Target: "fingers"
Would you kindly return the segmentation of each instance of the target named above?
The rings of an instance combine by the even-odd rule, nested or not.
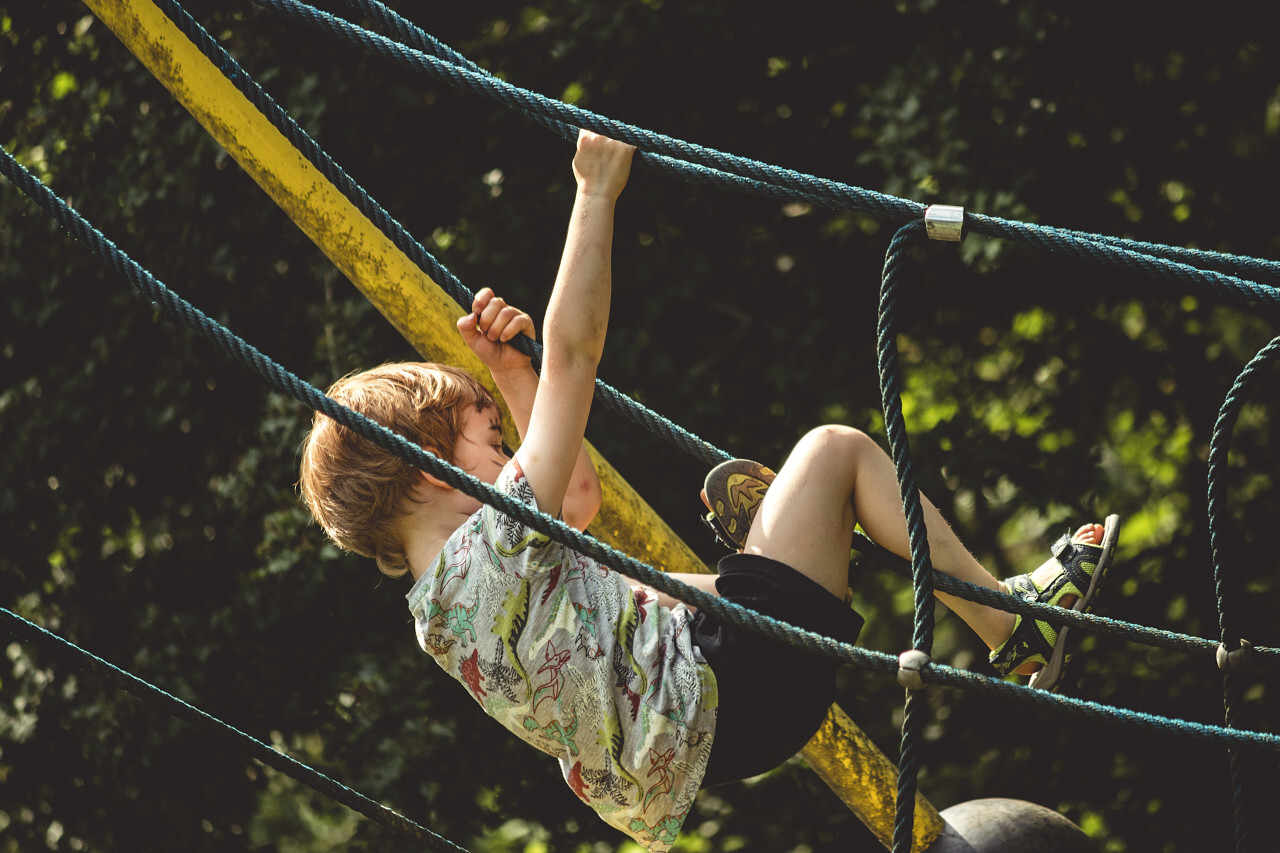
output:
[[[461,319],[458,325],[460,330],[474,332],[496,342],[508,342],[521,333],[535,338],[535,328],[531,317],[526,313],[510,305],[502,298],[495,295],[491,288],[486,287],[477,292],[473,301],[472,313]]]
[[[507,305],[499,311],[491,323],[482,317],[482,325],[488,338],[493,341],[508,342],[522,333],[529,337],[533,337],[534,328],[531,318],[527,314]]]

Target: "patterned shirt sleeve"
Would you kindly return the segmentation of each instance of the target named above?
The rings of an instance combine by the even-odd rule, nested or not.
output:
[[[480,529],[496,550],[499,557],[498,569],[516,573],[518,577],[525,578],[553,569],[562,556],[560,552],[563,547],[545,535],[527,526],[496,508],[487,504],[478,511]],[[495,486],[515,500],[532,508],[537,509],[536,499],[531,485],[516,459],[512,459],[504,469]]]

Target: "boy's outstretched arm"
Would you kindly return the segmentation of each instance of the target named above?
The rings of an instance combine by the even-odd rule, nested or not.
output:
[[[510,411],[513,423],[522,441],[526,436],[539,381],[529,359],[509,343],[520,333],[535,338],[533,321],[527,313],[510,305],[486,286],[475,294],[471,312],[456,323],[464,341],[489,370]],[[562,521],[577,529],[585,530],[597,513],[602,501],[601,483],[584,445],[580,450],[562,508]]]
[[[552,515],[560,514],[583,440],[607,328],[611,288],[611,252],[615,203],[626,183],[634,148],[587,131],[581,131],[573,164],[577,190],[561,262],[544,323],[544,350],[542,374],[524,441],[516,454],[541,510]]]

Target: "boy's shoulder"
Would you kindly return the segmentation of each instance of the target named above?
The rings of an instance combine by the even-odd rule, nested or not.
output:
[[[441,590],[471,585],[454,583],[469,578],[473,567],[480,563],[488,571],[523,577],[545,571],[558,560],[559,545],[547,536],[485,502],[438,546],[432,566],[414,586],[409,595],[411,601],[429,590]],[[532,509],[538,509],[534,493],[517,460],[513,458],[501,471],[494,483],[494,488]]]
[[[504,512],[502,508],[485,503],[460,529],[476,528],[501,539],[507,544],[514,545],[516,541],[533,536],[543,542],[550,541],[546,535],[540,533],[516,518]],[[517,453],[507,463],[496,478],[493,487],[518,503],[536,512],[540,510],[531,481],[526,477]]]

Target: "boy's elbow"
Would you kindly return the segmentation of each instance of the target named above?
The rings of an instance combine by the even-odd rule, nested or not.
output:
[[[592,476],[586,486],[589,496],[586,501],[587,518],[583,525],[584,527],[591,522],[598,513],[603,503],[603,493],[600,481],[596,478]]]
[[[603,501],[603,494],[600,482],[596,477],[579,477],[570,486],[572,500],[566,499],[563,510],[565,523],[579,530],[585,530],[598,513]]]
[[[600,317],[580,317],[562,318],[549,312],[544,328],[544,360],[558,360],[566,364],[581,367],[589,365],[593,371],[603,357],[608,323],[607,315]]]
[[[572,369],[591,372],[593,376],[603,356],[604,344],[603,336],[596,338],[585,338],[572,342],[568,342],[557,347],[548,339],[545,352],[545,358],[551,358],[552,349],[560,349],[556,355],[559,361]]]

